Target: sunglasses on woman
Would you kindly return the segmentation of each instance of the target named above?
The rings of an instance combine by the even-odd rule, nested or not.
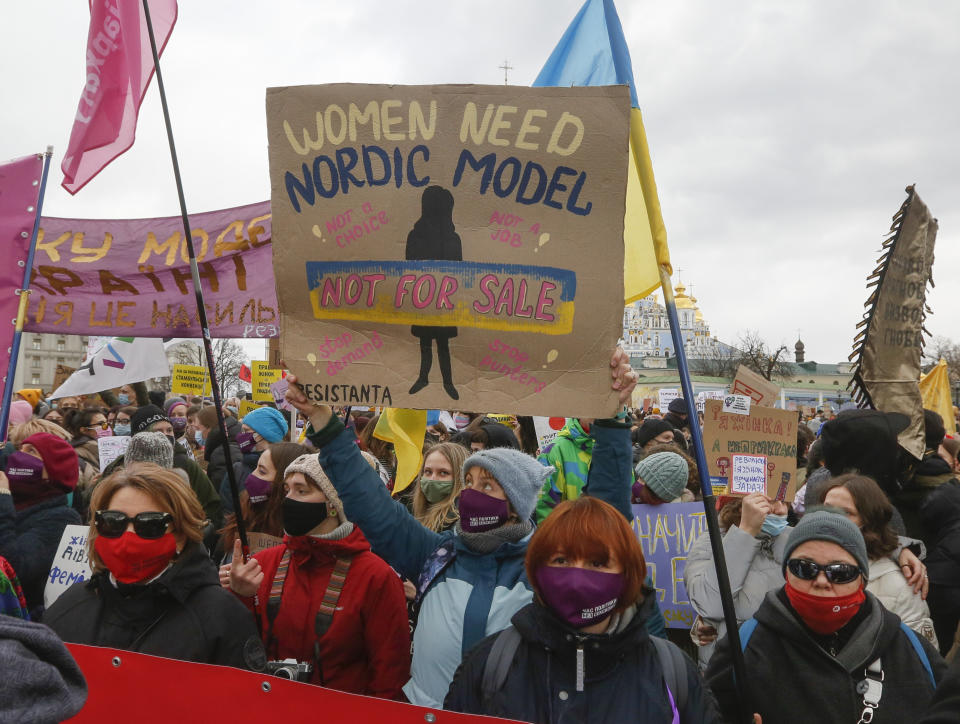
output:
[[[833,584],[842,584],[849,583],[857,579],[861,574],[859,567],[855,565],[846,563],[833,563],[824,565],[805,559],[798,559],[794,558],[787,561],[787,568],[793,575],[802,580],[811,581],[816,579],[821,571],[825,574],[827,581]]]
[[[156,539],[161,537],[166,533],[167,527],[173,520],[171,513],[161,512],[143,512],[131,517],[120,511],[108,510],[102,510],[95,513],[95,526],[99,535],[108,538],[116,538],[122,536],[126,530],[129,522],[133,522],[134,532],[143,539]]]
[[[84,429],[100,429],[105,430],[110,428],[110,423],[104,421],[104,422],[92,424],[93,425],[89,425]]]

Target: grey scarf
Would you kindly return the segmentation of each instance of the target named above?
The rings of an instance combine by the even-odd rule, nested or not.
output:
[[[528,519],[524,521],[512,524],[507,524],[488,531],[476,533],[463,531],[459,521],[455,527],[455,532],[469,549],[474,553],[483,554],[491,553],[505,543],[513,543],[521,540],[533,530],[533,525]]]

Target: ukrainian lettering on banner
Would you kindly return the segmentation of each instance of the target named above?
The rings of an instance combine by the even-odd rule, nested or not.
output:
[[[146,219],[69,219],[44,217],[39,231],[32,276],[27,331],[67,334],[145,337],[201,337],[181,216]],[[234,208],[191,215],[190,224],[211,335],[215,337],[278,337],[279,319],[271,261],[271,217],[269,201]]]
[[[509,409],[523,415],[608,415],[617,402],[610,388],[608,360],[621,330],[621,294],[629,100],[626,87],[526,88],[495,86],[390,86],[341,84],[267,89],[267,113],[275,239],[273,258],[283,330],[282,354],[313,401],[422,408]]]

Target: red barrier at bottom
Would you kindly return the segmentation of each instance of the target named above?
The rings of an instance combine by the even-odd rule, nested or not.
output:
[[[347,693],[232,668],[179,661],[124,651],[68,643],[69,649],[86,677],[89,693],[85,707],[69,722],[88,722],[135,721],[139,724],[180,722],[255,721],[262,722],[313,719],[351,724],[386,722],[393,724],[455,724],[504,722],[508,720],[449,712]]]

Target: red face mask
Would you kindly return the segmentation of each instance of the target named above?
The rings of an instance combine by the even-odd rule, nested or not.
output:
[[[792,607],[808,627],[815,632],[822,635],[832,634],[848,623],[859,610],[865,599],[862,582],[857,591],[846,596],[838,597],[817,596],[802,592],[793,587],[788,580],[785,590]]]
[[[139,536],[133,531],[128,530],[119,537],[113,538],[98,536],[93,547],[105,565],[118,581],[128,584],[135,583],[149,579],[157,575],[165,569],[176,553],[176,541],[173,534],[169,532],[157,539],[145,539]]]

